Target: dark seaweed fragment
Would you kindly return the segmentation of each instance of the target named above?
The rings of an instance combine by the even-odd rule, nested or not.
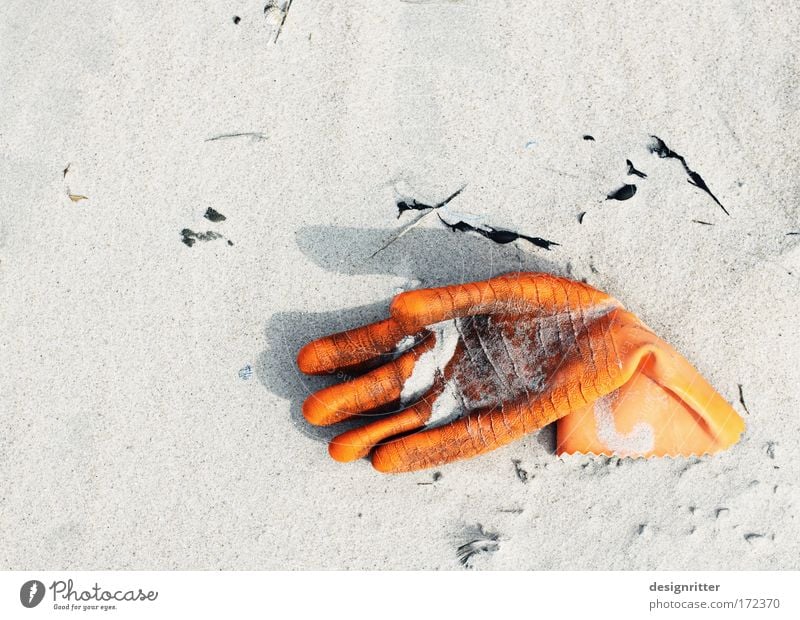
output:
[[[751,533],[744,534],[743,538],[749,543],[754,540],[757,539],[766,537],[764,536],[766,535],[759,533]]]
[[[196,241],[208,241],[222,238],[222,235],[213,231],[199,232],[195,232],[190,229],[186,228],[181,230],[182,242],[189,247],[192,247]]]
[[[745,402],[743,391],[743,387],[742,384],[738,384],[739,400],[739,401],[743,408],[745,412],[749,415],[750,413],[748,408]]]
[[[707,193],[726,214],[731,215],[712,192],[700,174],[690,168],[683,156],[670,149],[665,142],[655,135],[651,135],[653,141],[649,147],[650,152],[655,154],[662,158],[670,158],[679,160],[689,178],[688,182],[698,188]]]
[[[583,135],[583,140],[588,141],[595,141],[595,139],[593,136],[586,134],[587,135]]]
[[[631,198],[636,194],[637,190],[636,185],[630,184],[624,184],[619,188],[612,191],[607,195],[607,200],[614,200],[623,201],[627,200]]]
[[[205,213],[204,217],[209,220],[216,223],[227,220],[225,216],[214,209],[209,207]]]
[[[502,229],[498,229],[487,225],[484,227],[477,227],[460,220],[454,223],[450,223],[446,221],[439,215],[439,220],[453,231],[466,232],[475,232],[496,243],[503,245],[521,239],[525,240],[534,245],[549,251],[552,246],[561,244],[537,237],[533,237],[512,231]]]
[[[631,160],[627,159],[626,162],[628,167],[627,172],[628,175],[632,175],[641,178],[647,178],[647,174],[643,172],[636,169]]]
[[[440,202],[434,205],[430,205],[425,203],[419,202],[415,199],[402,199],[397,201],[396,205],[398,209],[398,219],[405,211],[414,210],[421,211],[440,208],[446,205],[459,195],[464,190],[466,186],[462,186],[462,187]]]

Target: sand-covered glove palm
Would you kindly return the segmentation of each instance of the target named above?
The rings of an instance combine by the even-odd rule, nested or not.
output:
[[[558,431],[558,451],[650,456],[711,453],[735,443],[743,429],[743,421],[686,360],[611,297],[585,284],[545,274],[515,273],[479,282],[405,292],[393,298],[388,319],[310,342],[297,355],[301,371],[314,375],[357,368],[380,359],[386,362],[354,379],[312,393],[302,406],[305,418],[314,425],[329,425],[361,415],[368,423],[335,437],[328,448],[332,457],[340,461],[352,461],[372,453],[372,464],[384,472],[412,471],[482,454],[562,418]],[[393,414],[372,413],[399,404]]]

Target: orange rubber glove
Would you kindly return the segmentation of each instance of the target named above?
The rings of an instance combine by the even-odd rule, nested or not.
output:
[[[386,359],[383,364],[355,378],[313,393],[303,404],[304,417],[314,425],[330,425],[355,416],[364,416],[369,423],[339,435],[328,445],[331,456],[338,461],[352,461],[372,453],[373,467],[384,472],[412,471],[482,454],[558,420],[558,453],[588,453],[627,456],[699,455],[724,449],[736,442],[745,427],[742,419],[685,359],[610,296],[585,284],[545,274],[515,273],[484,281],[402,293],[393,298],[389,319],[310,342],[298,353],[298,367],[307,374],[324,374]],[[399,403],[400,408],[388,416],[373,413]]]

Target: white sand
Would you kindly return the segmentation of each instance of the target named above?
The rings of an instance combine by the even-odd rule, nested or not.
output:
[[[7,2],[0,11],[0,356],[0,568],[25,569],[459,568],[456,550],[479,524],[501,536],[498,550],[473,558],[475,568],[800,569],[799,465],[800,351],[798,288],[800,228],[798,157],[800,6],[791,0],[757,3],[735,1],[437,2],[295,0],[279,38],[259,2]],[[433,485],[431,472],[394,476],[379,475],[366,463],[333,463],[322,440],[334,432],[305,426],[298,411],[304,396],[328,382],[298,376],[293,357],[305,340],[384,316],[391,296],[404,288],[479,279],[517,268],[581,277],[614,295],[683,353],[744,416],[749,427],[738,446],[714,458],[645,461],[556,458],[550,429],[481,458],[444,467]],[[370,260],[395,227],[394,184],[402,182],[435,203],[467,183],[452,207],[562,244],[548,252],[523,243],[504,247],[443,229],[431,218]],[[729,218],[707,195],[688,184],[678,161],[658,159],[644,148],[651,132],[687,158],[731,213]],[[627,202],[603,201],[606,193],[627,179],[639,192]],[[181,244],[182,229],[220,232],[226,239]],[[202,218],[209,206],[228,217],[217,225]],[[649,178],[625,177],[627,158]],[[209,140],[212,136],[243,132],[264,134]],[[66,192],[89,197],[73,204]],[[750,414],[739,404],[739,383]]]
[[[445,369],[452,359],[459,341],[459,333],[455,320],[449,320],[430,326],[429,330],[433,339],[433,344],[431,348],[421,354],[414,364],[413,371],[404,383],[400,395],[400,403],[404,406],[411,405],[422,397],[433,386],[436,379],[444,376]]]

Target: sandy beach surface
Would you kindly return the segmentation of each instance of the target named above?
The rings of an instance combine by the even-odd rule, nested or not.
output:
[[[498,539],[466,563],[475,569],[799,569],[800,561],[798,434],[800,430],[800,185],[798,175],[800,7],[790,0],[751,3],[735,0],[550,2],[294,0],[286,14],[265,2],[8,2],[0,16],[0,568],[21,569],[461,569],[457,548],[480,538]],[[518,269],[582,278],[615,296],[690,360],[743,417],[748,427],[739,444],[716,457],[640,460],[555,455],[551,427],[483,457],[413,474],[384,476],[364,461],[343,465],[329,459],[325,442],[335,431],[307,426],[300,413],[301,401],[333,378],[302,378],[293,362],[298,348],[311,339],[385,316],[390,298],[401,290],[480,279]],[[398,197],[436,203],[464,186],[450,206],[505,228],[559,243],[548,251],[521,240],[504,246],[427,220],[375,254],[413,214],[397,218]],[[649,152],[655,134],[703,178],[724,209],[688,180],[682,162]],[[638,189],[629,200],[607,200],[607,195],[627,182]],[[648,177],[628,175],[626,159]]]

